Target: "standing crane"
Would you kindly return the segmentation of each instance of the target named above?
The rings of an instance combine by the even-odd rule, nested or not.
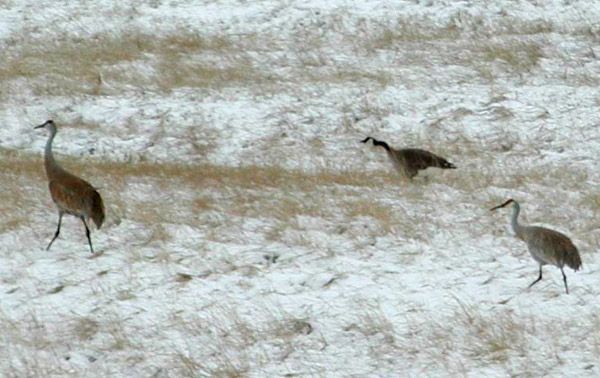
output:
[[[576,271],[583,265],[577,248],[567,236],[555,230],[537,226],[529,226],[519,225],[518,218],[520,211],[520,206],[515,200],[510,199],[505,202],[491,209],[491,211],[504,207],[512,203],[513,207],[511,222],[512,228],[518,238],[527,243],[528,249],[532,257],[539,265],[539,277],[527,287],[531,287],[542,279],[542,266],[548,264],[557,266],[561,271],[563,278],[565,288],[567,295],[569,292],[567,282],[567,278],[562,267],[566,265]]]
[[[444,158],[422,149],[409,148],[405,149],[392,149],[386,142],[377,140],[371,137],[368,137],[361,141],[361,143],[366,143],[372,139],[374,146],[382,146],[386,151],[396,170],[401,174],[410,179],[417,175],[419,170],[423,170],[429,167],[437,167],[443,169],[456,169],[456,166],[449,162]]]
[[[54,236],[45,250],[49,250],[55,239],[59,236],[62,218],[64,214],[69,214],[77,217],[82,220],[86,230],[86,234],[91,252],[94,253],[90,236],[90,231],[87,222],[91,218],[99,230],[105,218],[103,202],[100,195],[94,187],[84,180],[64,170],[55,160],[52,151],[52,144],[57,131],[56,125],[51,119],[45,122],[34,129],[44,128],[49,131],[50,135],[45,146],[45,168],[49,184],[49,188],[52,199],[58,209],[59,216],[57,229]]]

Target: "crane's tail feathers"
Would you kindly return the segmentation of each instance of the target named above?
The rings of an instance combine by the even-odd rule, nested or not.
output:
[[[565,261],[566,265],[576,271],[580,269],[582,265],[582,262],[579,254],[576,250],[574,253],[570,253],[565,257]]]
[[[99,230],[103,223],[105,217],[103,201],[100,195],[97,191],[94,191],[92,198],[92,212],[91,217],[96,225]]]

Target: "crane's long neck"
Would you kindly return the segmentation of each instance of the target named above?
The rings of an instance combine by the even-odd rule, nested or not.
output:
[[[381,146],[386,149],[386,151],[390,152],[390,148],[388,144],[387,143],[383,141],[379,141],[375,139],[371,138],[373,140],[373,144],[376,146]]]
[[[63,170],[57,163],[54,158],[52,150],[52,146],[53,140],[56,134],[56,129],[50,129],[50,135],[47,141],[45,148],[45,167],[48,178]]]
[[[521,238],[523,234],[523,231],[524,227],[518,223],[518,217],[520,212],[520,208],[519,204],[515,201],[513,203],[513,210],[511,218],[511,223],[513,230],[517,236]]]

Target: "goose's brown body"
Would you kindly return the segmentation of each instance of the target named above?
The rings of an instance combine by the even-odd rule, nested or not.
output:
[[[385,142],[377,140],[369,136],[360,142],[365,143],[372,139],[374,145],[383,147],[386,151],[392,163],[397,171],[410,179],[417,175],[419,171],[431,167],[435,167],[443,169],[455,169],[456,167],[444,158],[422,149],[411,148],[401,149],[393,149]]]

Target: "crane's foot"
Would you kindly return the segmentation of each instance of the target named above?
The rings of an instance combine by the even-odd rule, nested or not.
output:
[[[49,250],[54,241],[56,240],[60,233],[60,230],[62,218],[62,213],[59,212],[59,216],[57,228],[54,236],[46,248],[46,251],[50,251]]]
[[[566,294],[570,294],[569,293],[568,287],[567,280],[566,276],[562,267],[561,268],[560,267],[561,271],[561,272],[563,276],[563,280],[566,292]]]
[[[530,288],[542,279],[542,267],[540,264],[539,273],[539,277],[533,282],[527,287]]]
[[[98,251],[100,252],[96,252],[91,254],[86,258],[91,259],[95,259],[103,255],[104,253],[104,251]]]
[[[53,243],[57,238],[59,234],[58,231],[47,246],[46,249],[46,251],[49,251],[51,246]]]

